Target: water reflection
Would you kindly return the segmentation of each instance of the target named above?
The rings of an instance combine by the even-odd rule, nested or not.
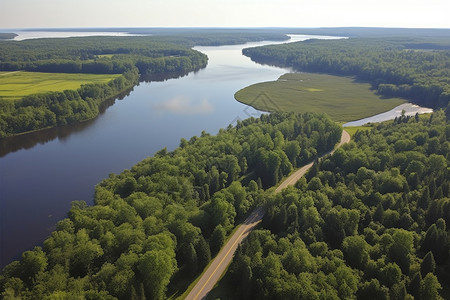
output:
[[[62,141],[66,139],[72,134],[83,131],[95,123],[98,117],[106,112],[107,108],[108,108],[115,104],[116,100],[124,100],[134,89],[134,87],[122,93],[115,98],[108,99],[99,105],[99,114],[96,118],[79,123],[57,127],[45,129],[6,138],[0,140],[0,157],[4,157],[8,154],[24,149],[30,149],[39,144],[45,144],[55,139]]]
[[[150,83],[151,82],[164,82],[170,79],[178,79],[186,76],[192,73],[195,74],[199,72],[201,70],[206,68],[207,66],[206,65],[196,70],[187,72],[169,72],[157,74],[153,74],[141,75],[140,80],[140,82]]]
[[[209,114],[213,112],[214,108],[206,98],[198,103],[187,97],[183,96],[178,96],[168,100],[161,103],[157,103],[152,106],[157,111],[161,113],[168,112],[183,115],[188,115]]]
[[[94,124],[100,115],[104,114],[107,109],[116,103],[116,100],[124,100],[134,89],[134,87],[114,98],[110,99],[103,102],[99,107],[99,115],[94,119],[75,124],[46,129],[6,138],[0,140],[0,157],[6,156],[8,153],[12,153],[24,149],[30,149],[39,144],[44,144],[55,139],[63,141],[72,134],[80,132],[88,128]],[[171,99],[165,104],[157,104],[153,107],[159,111],[169,111],[180,114],[186,114],[190,115],[195,114],[208,113],[212,112],[213,108],[207,100],[204,100],[198,105],[182,97]],[[189,72],[177,72],[148,75],[142,75],[140,78],[140,83],[160,82],[164,82],[171,79],[178,79],[186,76],[192,73],[196,73],[202,69],[207,68],[205,67]]]
[[[81,131],[88,127],[95,122],[95,118],[72,126],[64,126],[60,127],[41,130],[40,131],[22,135],[0,139],[0,158],[8,154],[24,149],[30,149],[34,147],[39,144],[44,144],[55,139],[63,140],[73,133]]]

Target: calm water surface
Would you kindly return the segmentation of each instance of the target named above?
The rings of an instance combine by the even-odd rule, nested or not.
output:
[[[118,100],[95,120],[73,126],[43,131],[4,140],[0,144],[0,265],[1,268],[24,251],[42,243],[54,228],[57,221],[65,217],[72,201],[83,200],[92,205],[94,186],[109,174],[121,172],[164,147],[171,151],[178,146],[180,139],[198,135],[204,130],[213,134],[237,120],[259,115],[260,113],[234,100],[234,93],[239,89],[258,82],[274,80],[290,70],[256,64],[240,53],[244,47],[272,44],[275,42],[262,42],[233,46],[209,47],[194,48],[208,55],[209,61],[207,68],[178,79],[172,79],[162,82],[141,83],[122,100]],[[292,41],[311,38],[307,36],[294,36]]]

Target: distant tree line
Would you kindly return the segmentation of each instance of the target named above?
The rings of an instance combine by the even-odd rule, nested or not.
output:
[[[21,260],[13,262],[4,268],[0,277],[0,294],[6,299],[15,297],[23,299],[67,298],[107,299],[163,299],[175,293],[182,294],[187,285],[182,285],[198,275],[222,246],[227,235],[233,230],[235,223],[243,220],[250,210],[263,202],[262,196],[263,188],[276,184],[295,167],[316,157],[317,153],[329,151],[340,138],[342,129],[326,116],[308,113],[304,114],[272,114],[250,119],[220,130],[216,137],[204,132],[187,140],[181,139],[179,148],[169,153],[165,148],[119,175],[112,174],[96,186],[94,206],[87,206],[84,201],[73,202],[67,218],[59,222],[56,229],[42,246],[23,253]]]
[[[14,33],[0,33],[0,40],[4,39],[7,40],[12,39],[18,35]]]
[[[230,267],[230,298],[241,299],[448,299],[450,271],[450,175],[450,124],[441,110],[440,111],[428,117],[402,117],[390,123],[386,122],[375,126],[369,131],[358,131],[350,143],[337,150],[334,155],[317,162],[305,177],[298,181],[295,186],[288,188],[277,194],[266,194],[266,213],[262,222],[262,228],[251,233],[245,242],[239,248]]]
[[[133,68],[114,80],[104,84],[90,84],[82,85],[78,90],[67,90],[63,92],[52,92],[30,95],[16,101],[0,101],[0,138],[24,132],[32,131],[50,127],[61,126],[88,120],[98,116],[100,106],[107,100],[116,97],[120,94],[130,89],[138,82],[139,76],[137,69]]]
[[[106,84],[87,84],[75,91],[53,92],[31,95],[16,101],[0,101],[0,138],[16,134],[45,128],[70,124],[91,119],[98,115],[100,105],[105,101],[129,90],[138,83],[140,74],[144,76],[171,74],[183,75],[206,66],[207,62],[206,55],[179,45],[145,39],[93,38],[79,38],[75,39],[58,39],[32,40],[0,43],[0,70],[7,71],[21,70],[41,72],[66,73],[123,74],[118,78]]]
[[[38,95],[32,95],[14,103],[0,100],[0,138],[33,130],[73,123],[90,119],[98,114],[99,106],[106,100],[117,96],[132,88],[138,81],[136,69],[142,80],[178,77],[206,67],[208,59],[206,55],[190,48],[196,45],[212,45],[235,44],[267,39],[274,40],[288,39],[286,35],[279,33],[247,32],[220,32],[203,34],[192,32],[163,36],[117,37],[84,37],[60,39],[34,39],[22,41],[0,42],[0,71],[13,71],[22,70],[36,72],[65,73],[121,74],[120,78],[110,83],[102,85],[86,85],[76,91],[57,92]]]
[[[359,80],[370,81],[379,94],[389,97],[403,97],[423,106],[446,108],[450,100],[449,65],[450,57],[449,40],[445,38],[422,39],[394,38],[352,38],[340,40],[309,40],[302,42],[243,49],[243,53],[257,62],[285,67],[292,67],[297,70],[311,72],[321,72],[349,76],[356,76]]]

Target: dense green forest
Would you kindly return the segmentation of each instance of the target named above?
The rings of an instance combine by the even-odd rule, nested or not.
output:
[[[80,37],[78,38],[50,39],[34,39],[16,42],[12,41],[0,43],[0,71],[7,71],[21,70],[43,72],[116,74],[125,72],[135,66],[141,74],[168,72],[187,72],[205,66],[207,58],[202,54],[189,48],[193,43],[181,38],[178,40],[174,37],[171,42],[164,38],[142,37]]]
[[[163,149],[119,175],[112,174],[97,185],[94,198],[95,206],[88,206],[82,201],[74,202],[67,218],[59,222],[56,229],[42,246],[23,253],[20,261],[13,262],[4,268],[0,280],[0,293],[4,298],[37,299],[75,298],[98,299],[163,299],[170,295],[180,295],[195,276],[200,273],[210,260],[219,250],[236,223],[244,219],[249,210],[263,202],[262,195],[263,189],[277,184],[281,178],[299,166],[330,150],[340,140],[342,129],[326,116],[309,113],[301,114],[281,114],[276,113],[238,122],[235,127],[220,130],[215,137],[205,132],[188,140],[182,139],[179,147],[172,152]]]
[[[229,298],[238,299],[414,299],[448,299],[450,295],[450,224],[450,174],[449,170],[450,150],[450,125],[443,111],[424,117],[403,117],[376,125],[369,131],[360,131],[355,134],[351,142],[315,164],[306,177],[299,180],[294,187],[290,187],[277,194],[266,194],[266,212],[260,229],[251,233],[247,239],[238,249],[229,270],[227,279]]]
[[[105,84],[90,84],[82,85],[78,90],[67,90],[63,92],[50,92],[26,96],[19,100],[14,101],[0,100],[0,138],[20,133],[51,127],[67,125],[91,119],[97,116],[102,105],[109,99],[114,98],[130,89],[138,82],[139,76],[137,69],[133,68],[117,78]]]
[[[190,72],[206,67],[207,63],[207,56],[190,48],[196,45],[216,45],[242,43],[266,39],[279,40],[288,39],[284,34],[253,32],[219,32],[219,33],[202,35],[197,33],[186,33],[182,35],[123,37],[91,37],[56,39],[34,39],[22,41],[0,42],[0,71],[13,71],[22,70],[38,72],[67,73],[122,74],[121,77],[107,84],[88,84],[75,91],[53,92],[28,96],[18,101],[5,101],[0,98],[0,138],[30,131],[88,120],[98,115],[101,105],[106,101],[130,90],[140,80],[151,80],[183,76]]]
[[[330,36],[353,37],[401,37],[429,38],[431,37],[448,38],[450,35],[450,29],[438,28],[399,28],[377,27],[323,27],[319,28],[286,28],[282,31],[291,34],[323,35]]]
[[[43,39],[35,39],[19,41],[0,42],[0,71],[10,71],[21,70],[45,72],[82,73],[122,73],[135,65],[141,74],[168,72],[186,72],[206,65],[206,57],[197,51],[189,49],[197,45],[209,46],[231,44],[240,44],[251,41],[272,40],[287,40],[287,36],[282,34],[258,33],[223,33],[201,35],[193,33],[181,35],[121,37],[87,37]]]
[[[450,100],[450,40],[446,38],[356,38],[337,40],[309,40],[302,42],[243,49],[243,53],[258,63],[263,63],[286,67],[292,67],[297,70],[311,72],[321,72],[349,76],[356,76],[358,80],[368,81],[379,94],[390,97],[402,97],[421,105],[434,108],[447,106]]]

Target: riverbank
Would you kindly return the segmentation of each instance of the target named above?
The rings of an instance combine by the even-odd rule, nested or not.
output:
[[[50,92],[35,94],[30,94],[25,96],[19,100],[2,100],[0,104],[1,115],[0,138],[9,137],[55,127],[78,123],[90,120],[98,116],[101,106],[106,102],[130,90],[138,83],[139,75],[136,68],[123,74],[114,76],[116,78],[104,83],[92,83],[81,85],[81,87],[75,90],[54,91]],[[36,90],[36,84],[30,84],[32,90]],[[61,84],[67,87],[67,83],[63,82]],[[57,73],[53,75],[60,77]],[[39,78],[38,82],[43,82]]]
[[[389,120],[392,120],[403,115],[408,116],[414,116],[416,113],[421,114],[432,113],[434,109],[422,107],[411,103],[404,103],[390,110],[380,114],[374,115],[370,117],[359,120],[354,121],[343,124],[343,127],[347,127],[360,126],[370,123],[377,123]]]

